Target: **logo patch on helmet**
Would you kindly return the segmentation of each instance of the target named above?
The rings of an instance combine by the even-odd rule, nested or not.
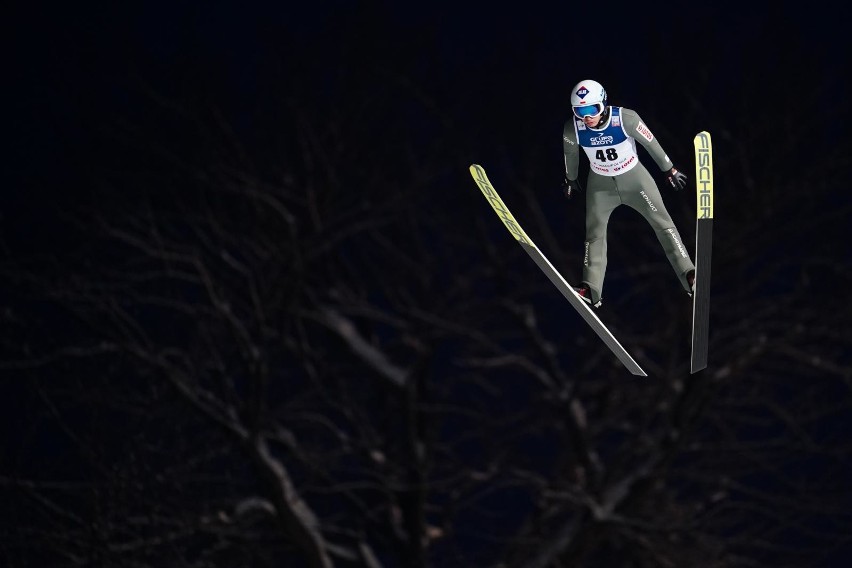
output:
[[[581,86],[575,93],[579,98],[584,99],[585,97],[589,92],[589,91],[585,86]]]

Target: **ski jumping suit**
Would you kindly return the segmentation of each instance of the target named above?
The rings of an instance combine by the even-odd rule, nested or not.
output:
[[[586,234],[583,275],[582,281],[590,287],[592,304],[600,301],[607,264],[607,246],[606,235],[609,218],[615,208],[624,204],[639,212],[654,229],[667,257],[686,291],[691,291],[685,275],[695,267],[666,208],[656,183],[646,168],[640,163],[636,148],[637,139],[663,172],[667,172],[674,166],[657,140],[635,111],[622,107],[609,106],[605,118],[596,128],[590,129],[581,120],[574,117],[565,123],[563,134],[563,147],[567,179],[577,179],[579,164],[578,142],[589,158],[590,170],[587,182],[586,203]]]

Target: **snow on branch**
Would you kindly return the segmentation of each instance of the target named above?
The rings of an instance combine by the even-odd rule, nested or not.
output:
[[[408,372],[390,362],[383,352],[369,344],[361,335],[352,321],[346,318],[333,308],[326,306],[320,308],[323,323],[338,334],[348,345],[354,354],[379,374],[397,387],[402,387],[406,385],[408,378]]]

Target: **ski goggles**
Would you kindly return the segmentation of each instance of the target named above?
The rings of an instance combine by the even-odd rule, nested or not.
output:
[[[597,103],[589,105],[571,107],[573,108],[573,112],[578,118],[582,119],[586,117],[594,117],[602,113],[604,109],[604,105],[601,103]]]

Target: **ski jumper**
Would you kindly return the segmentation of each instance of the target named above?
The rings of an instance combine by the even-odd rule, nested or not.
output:
[[[592,304],[601,300],[607,262],[607,228],[610,215],[617,206],[624,204],[639,212],[653,228],[667,257],[685,290],[691,291],[685,275],[695,267],[679,234],[664,204],[656,182],[646,168],[640,163],[636,148],[637,139],[662,171],[667,172],[674,166],[655,137],[636,112],[628,108],[610,106],[607,119],[595,128],[588,128],[581,120],[574,117],[565,123],[563,134],[563,146],[566,176],[570,179],[578,179],[579,147],[584,150],[590,162],[586,196],[586,233],[583,276],[582,282],[590,287]]]

